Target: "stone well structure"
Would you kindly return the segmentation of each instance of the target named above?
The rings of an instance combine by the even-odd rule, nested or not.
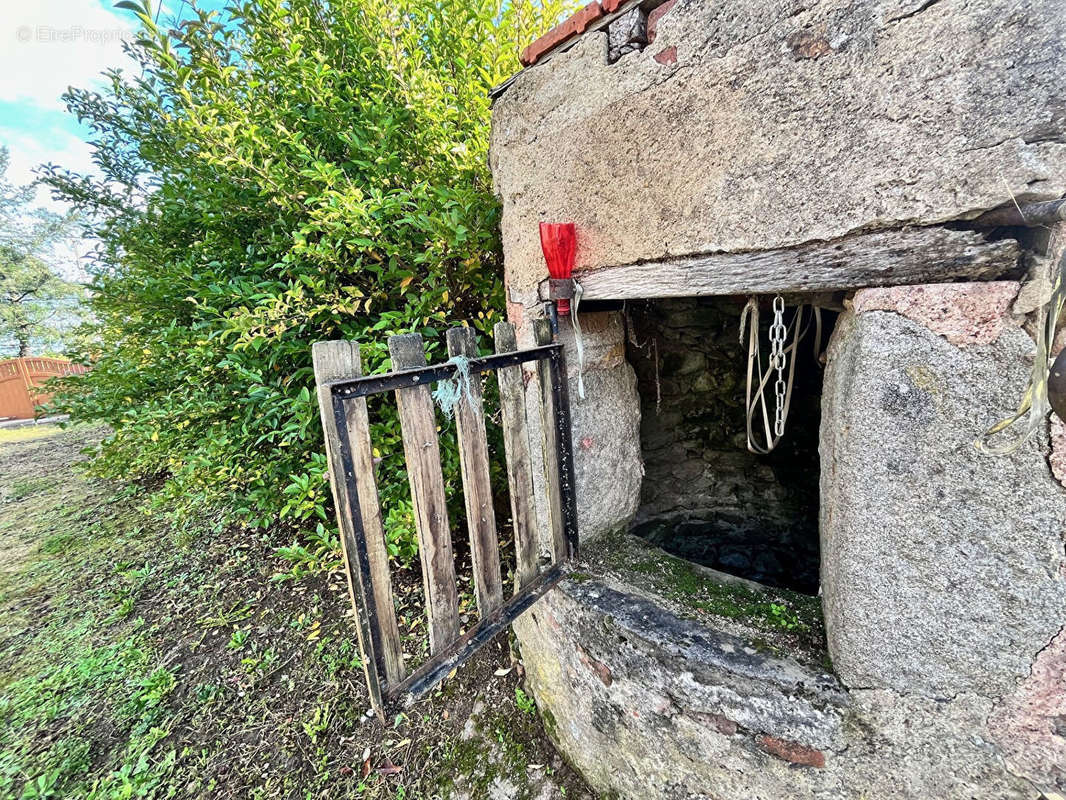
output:
[[[1066,193],[1066,19],[1062,0],[968,3],[961,0],[807,1],[599,0],[523,52],[526,69],[494,93],[492,167],[503,215],[509,316],[529,345],[533,320],[546,313],[538,222],[573,221],[577,224],[583,363],[579,365],[572,322],[562,317],[557,336],[567,345],[583,552],[574,574],[515,624],[533,693],[559,749],[603,796],[626,798],[1053,798],[1066,793],[1066,433],[1056,419],[1010,456],[987,456],[973,446],[980,433],[1016,408],[1032,370],[1034,313],[1047,299],[1047,273],[1062,251],[1063,225],[1020,225],[1013,204],[1059,199]],[[747,452],[744,434],[745,355],[736,328],[748,297],[777,295],[825,309],[823,346],[802,357],[785,442],[768,457]]]

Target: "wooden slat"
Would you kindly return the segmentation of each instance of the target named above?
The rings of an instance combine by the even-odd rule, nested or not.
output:
[[[356,524],[352,514],[337,425],[330,392],[324,385],[328,381],[361,376],[361,364],[358,343],[345,341],[316,342],[312,348],[318,402],[326,446],[330,480],[341,538],[342,551],[351,599],[357,615],[359,639],[372,702],[379,715],[384,712],[379,690],[379,662],[383,667],[385,680],[390,684],[400,683],[404,677],[401,645],[396,618],[379,502],[373,472],[371,447],[365,398],[355,398],[345,402],[345,421],[357,488],[361,527],[365,541],[366,565],[365,573],[357,562],[358,546]],[[363,574],[369,575],[370,587],[363,584]],[[368,606],[365,599],[368,594],[373,598],[373,607]],[[371,625],[377,629],[377,637],[371,636]]]
[[[475,589],[479,615],[484,619],[503,604],[499,545],[492,499],[489,460],[480,377],[475,374],[461,393],[455,411],[465,504],[472,557]],[[476,335],[472,328],[462,326],[448,329],[446,337],[449,356],[478,357]]]
[[[430,639],[430,652],[435,654],[448,646],[459,634],[458,601],[451,539],[433,402],[428,385],[397,390],[396,395],[409,480],[412,496],[422,569]],[[388,344],[394,369],[401,370],[426,366],[422,337],[416,333],[389,337]]]
[[[576,275],[583,287],[583,300],[618,300],[672,297],[850,290],[864,287],[932,283],[964,278],[973,280],[995,278],[1015,268],[1020,254],[1018,243],[1010,238],[987,243],[979,233],[936,227],[925,227],[847,236],[837,240],[810,243],[791,248],[735,253],[717,253],[621,266],[604,267]]]
[[[535,580],[538,570],[537,534],[533,501],[533,487],[522,367],[517,366],[500,369],[497,373],[511,508],[515,542],[517,566],[515,580],[515,590],[520,591]],[[507,322],[498,322],[494,328],[495,353],[505,353],[517,351],[517,344],[514,326]]]
[[[399,699],[406,693],[410,699],[417,699],[440,683],[455,669],[463,664],[479,649],[490,642],[504,629],[548,591],[558,584],[567,574],[562,565],[554,565],[536,577],[526,590],[509,599],[507,603],[491,615],[480,620],[434,659],[425,663],[413,672],[398,690],[390,690],[390,695]]]
[[[567,559],[568,554],[560,489],[560,480],[557,456],[558,449],[555,416],[555,404],[551,389],[551,378],[550,367],[546,361],[538,361],[538,377],[541,391],[542,427],[544,444],[543,453],[543,460],[549,504],[553,561],[557,563]],[[534,332],[536,344],[540,346],[551,344],[553,339],[550,321],[542,318],[534,321]]]

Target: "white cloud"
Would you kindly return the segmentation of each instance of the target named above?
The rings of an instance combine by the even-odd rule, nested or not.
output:
[[[49,131],[48,145],[38,137],[0,127],[0,143],[8,147],[10,154],[10,162],[6,177],[11,183],[22,185],[35,180],[34,169],[42,163],[51,162],[80,173],[92,173],[97,171],[92,163],[90,146],[75,135],[59,131]],[[91,240],[73,239],[58,244],[49,259],[66,278],[74,280],[85,280],[85,257],[95,244]],[[62,214],[70,207],[63,202],[53,200],[47,187],[38,187],[34,205]]]
[[[109,0],[46,0],[0,0],[0,143],[9,149],[11,159],[6,179],[18,185],[34,181],[34,169],[48,161],[80,173],[95,173],[90,146],[80,138],[77,123],[65,113],[61,95],[71,86],[90,88],[99,84],[101,72],[114,67],[131,68],[133,63],[122,50],[122,40],[132,36],[137,24],[131,12],[111,10]],[[68,209],[64,203],[53,201],[47,188],[40,187],[36,196],[36,205],[61,213]],[[88,244],[75,242],[58,259],[65,264],[76,264]]]
[[[60,97],[70,85],[87,86],[96,82],[98,74],[111,67],[129,67],[132,63],[122,51],[122,38],[131,36],[135,28],[135,18],[128,12],[113,13],[95,0],[4,0],[0,6],[0,101],[30,103],[41,108],[62,109]]]
[[[39,165],[50,162],[79,173],[98,173],[91,159],[91,146],[75,135],[60,129],[51,129],[46,137],[0,126],[0,144],[7,146],[10,152],[10,163],[6,178],[12,183],[20,185],[31,183],[35,178],[34,171]],[[42,186],[37,192],[37,205],[62,213],[66,206],[52,200],[47,190]]]
[[[132,12],[112,9],[114,0],[0,0],[0,143],[10,150],[10,164],[6,178],[17,185],[34,181],[34,169],[48,161],[78,173],[99,174],[91,160],[91,146],[80,137],[84,132],[73,118],[66,114],[61,97],[69,87],[94,88],[101,85],[101,73],[111,68],[136,69],[134,62],[123,52],[123,40],[132,38],[138,24]],[[67,242],[54,253],[54,261],[69,277],[80,275],[85,253],[94,245],[92,241]],[[69,206],[52,200],[47,189],[41,186],[35,201],[40,206],[63,214]],[[169,3],[162,8],[166,19]]]
[[[8,146],[11,151],[11,164],[7,175],[12,182],[22,184],[30,182],[34,179],[33,171],[36,166],[49,161],[77,172],[96,172],[95,168],[91,160],[91,146],[77,136],[62,130],[52,129],[46,139],[38,137],[33,134],[0,126],[0,143]]]

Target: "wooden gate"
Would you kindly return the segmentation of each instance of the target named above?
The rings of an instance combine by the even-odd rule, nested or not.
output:
[[[460,326],[447,331],[449,362],[427,366],[421,335],[391,336],[388,344],[395,372],[362,377],[358,343],[344,341],[318,342],[313,349],[319,408],[325,435],[332,491],[372,705],[383,719],[385,706],[403,696],[418,697],[429,690],[504,628],[562,578],[562,564],[576,553],[578,535],[566,370],[562,346],[554,343],[546,320],[536,326],[538,347],[517,351],[514,327],[504,322],[494,328],[496,355],[478,358],[474,329]],[[382,514],[376,486],[366,397],[395,391],[418,540],[430,642],[430,658],[409,675],[405,669],[396,616]],[[450,379],[460,388],[455,413],[478,621],[460,635],[458,595],[431,384]],[[489,372],[497,375],[516,555],[516,586],[509,599],[504,598],[480,377]],[[549,497],[551,556],[544,565],[538,564],[538,540],[522,364],[536,362],[543,436],[545,476]]]
[[[83,373],[88,370],[83,366],[63,359],[40,357],[28,357],[0,361],[0,418],[30,419],[35,416],[36,406],[44,404],[51,398],[51,393],[40,392],[40,387],[50,378]]]

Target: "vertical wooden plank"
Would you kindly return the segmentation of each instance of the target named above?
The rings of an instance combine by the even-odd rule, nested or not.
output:
[[[516,547],[516,568],[515,591],[521,591],[537,576],[537,532],[533,499],[533,485],[522,368],[515,366],[501,369],[497,372],[512,518]],[[510,322],[498,322],[494,328],[495,351],[500,354],[517,351],[515,328]]]
[[[486,431],[483,413],[483,401],[479,375],[472,375],[468,386],[463,386],[455,411],[460,454],[460,462],[472,557],[475,588],[479,615],[484,619],[503,604],[499,546],[494,514]],[[446,338],[449,356],[478,357],[476,335],[472,328],[461,326],[448,329]]]
[[[541,391],[542,427],[544,443],[543,458],[546,481],[548,491],[551,528],[551,544],[553,555],[553,561],[557,563],[566,560],[568,553],[560,489],[560,479],[558,465],[558,441],[556,425],[556,410],[551,388],[551,369],[547,361],[542,360],[538,362],[538,377]],[[551,344],[553,339],[550,321],[542,318],[534,321],[534,332],[536,344],[540,346]]]
[[[34,399],[33,386],[28,364],[28,359],[24,358],[17,359],[22,378],[26,404],[27,414],[27,418],[35,418],[37,414],[37,408]]]
[[[430,650],[434,655],[459,636],[458,601],[455,572],[433,401],[428,385],[401,389],[396,392],[407,468],[413,503],[425,592],[430,639]],[[426,361],[422,338],[418,333],[389,337],[388,344],[394,370],[401,370],[426,366]]]
[[[381,680],[402,680],[402,662],[384,545],[380,536],[368,536],[363,526],[363,509],[370,511],[371,531],[374,525],[372,507],[377,504],[376,489],[372,482],[368,485],[369,493],[358,482],[356,491],[361,495],[359,503],[351,503],[349,478],[355,478],[356,453],[361,450],[358,418],[353,404],[345,405],[345,432],[339,431],[332,395],[325,385],[328,381],[358,376],[360,367],[358,344],[346,341],[315,342],[312,349],[318,403],[325,441],[329,476],[340,534],[342,553],[351,601],[356,613],[358,637],[372,705],[380,717],[384,719],[384,705],[381,690]],[[353,470],[351,476],[346,472],[342,452],[345,448],[352,452]],[[363,495],[368,500],[373,493],[373,504],[362,505]],[[369,545],[372,538],[381,542],[375,549]],[[366,542],[365,553],[360,549],[360,541]],[[382,578],[375,587],[375,574]],[[364,422],[366,413],[364,401],[362,411]],[[376,521],[380,531],[380,511]],[[348,440],[342,444],[342,434]]]
[[[375,617],[371,622],[376,623],[386,681],[390,686],[399,683],[405,676],[401,643],[396,617],[381,509],[375,480],[366,398],[358,397],[346,401],[346,432],[351,453],[363,534],[365,540],[370,578],[370,589],[374,597]],[[330,447],[337,436],[336,423],[328,390],[321,385],[327,381],[361,376],[361,361],[358,343],[345,341],[315,342],[312,352],[318,392],[319,409],[326,435],[332,485],[336,447]],[[348,502],[342,504],[335,488],[334,498],[342,533],[342,542],[351,536],[353,523]],[[341,492],[347,501],[347,486],[341,472],[336,473],[336,482],[342,485]],[[348,572],[350,581],[353,573],[350,567]]]
[[[30,359],[24,358],[18,358],[17,362],[27,395],[29,395],[31,388],[31,378],[28,363]]]

